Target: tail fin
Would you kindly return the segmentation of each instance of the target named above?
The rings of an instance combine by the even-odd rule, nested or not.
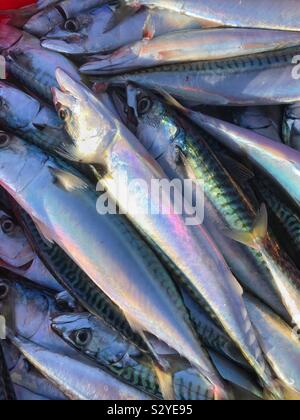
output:
[[[173,385],[173,376],[171,371],[164,371],[158,364],[154,363],[153,364],[154,368],[158,381],[162,395],[165,400],[176,400],[176,398]]]
[[[263,242],[267,235],[268,229],[268,217],[267,208],[265,204],[263,204],[256,218],[254,223],[253,228],[250,232],[244,232],[228,230],[224,231],[225,234],[232,239],[245,245],[256,250],[260,250]]]

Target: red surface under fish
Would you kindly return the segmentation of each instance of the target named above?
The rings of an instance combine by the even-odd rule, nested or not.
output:
[[[35,3],[35,1],[33,0],[0,0],[0,10],[15,9],[31,4]]]

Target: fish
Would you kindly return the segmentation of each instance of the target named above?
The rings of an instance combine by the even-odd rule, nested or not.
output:
[[[4,401],[9,400],[15,400],[16,398],[15,392],[13,387],[8,369],[6,363],[5,357],[3,351],[1,341],[0,344],[0,400]]]
[[[299,32],[295,32],[256,30],[258,29],[222,28],[217,29],[195,30],[189,30],[166,34],[152,39],[147,38],[119,49],[109,55],[97,57],[97,55],[93,57],[85,64],[80,69],[81,73],[94,75],[123,73],[138,69],[148,68],[172,64],[196,62],[209,60],[215,61],[232,57],[237,57],[297,46],[300,44]]]
[[[272,180],[284,190],[294,204],[299,208],[300,200],[300,193],[297,187],[299,178],[300,153],[287,146],[260,135],[248,129],[243,128],[222,120],[193,111],[181,106],[173,100],[167,95],[169,101],[173,103],[176,107],[180,107],[181,111],[196,124],[199,125],[206,131],[235,153],[240,155],[248,159],[264,173],[269,176]],[[280,171],[277,170],[280,166]]]
[[[0,81],[0,120],[1,128],[8,130],[20,135],[28,141],[37,145],[52,154],[53,150],[53,146],[61,145],[61,141],[70,142],[70,140],[63,128],[62,124],[54,110],[49,106],[45,105],[35,98],[31,96],[14,86],[6,82]],[[0,142],[5,143],[7,137],[9,137],[7,133],[0,131]]]
[[[102,320],[114,330],[119,332],[128,340],[144,351],[148,350],[140,335],[134,332],[121,311],[96,285],[60,247],[54,244],[49,244],[43,239],[31,217],[23,210],[18,206],[15,210],[28,236],[33,244],[36,251],[44,263],[59,281],[84,308]]]
[[[282,187],[296,205],[298,204],[298,193],[295,182],[299,171],[297,157],[298,152],[286,146],[258,134],[252,131],[201,113],[190,110],[184,107],[166,93],[164,93],[165,98],[184,114],[189,119],[206,131],[222,144],[233,152],[249,160]],[[226,232],[228,237],[260,252],[266,264],[272,275],[272,283],[287,310],[291,316],[294,325],[300,325],[300,293],[299,282],[300,274],[297,268],[285,254],[281,254],[279,245],[274,247],[269,245],[268,236],[268,211],[264,202],[258,213],[253,226],[249,231],[242,231],[238,228]]]
[[[213,321],[204,309],[181,287],[180,290],[194,326],[197,333],[204,345],[208,348],[239,365],[246,369],[250,369],[250,367],[241,353],[238,347],[234,344],[230,338],[215,321]]]
[[[162,395],[160,391],[159,384],[154,371],[138,348],[132,345],[110,329],[105,324],[89,314],[67,314],[53,319],[52,324],[52,328],[68,343],[103,367],[115,376],[146,393],[155,397],[161,399]],[[193,400],[214,399],[214,393],[212,385],[194,370],[182,363],[181,367],[179,362],[177,368],[173,375],[173,383],[175,399],[180,400],[186,400],[186,390],[188,390],[188,399]],[[187,375],[183,374],[186,370]]]
[[[214,363],[224,380],[230,382],[234,399],[240,400],[247,399],[253,400],[254,399],[263,399],[263,392],[255,376],[251,371],[247,370],[236,364],[229,359],[223,356],[216,352],[209,350],[210,356]]]
[[[233,241],[224,234],[224,229],[233,228],[237,226],[252,228],[256,213],[255,205],[246,195],[231,174],[237,172],[235,177],[246,182],[253,174],[230,161],[231,168],[227,169],[219,157],[219,152],[215,147],[215,141],[210,139],[203,132],[191,133],[174,112],[158,95],[140,88],[131,86],[130,93],[135,96],[136,110],[130,112],[129,99],[123,92],[117,91],[113,94],[116,105],[122,118],[126,125],[131,124],[134,131],[141,142],[162,167],[167,175],[172,179],[191,179],[196,182],[203,181],[205,197],[204,202],[205,210],[203,223],[224,256],[229,266],[245,290],[249,290],[265,302],[286,319],[290,319],[271,284],[271,274],[259,253]],[[190,198],[196,200],[197,196]]]
[[[243,290],[229,269],[223,257],[202,225],[188,226],[182,216],[170,211],[172,207],[171,199],[165,194],[164,204],[169,211],[164,214],[150,214],[149,209],[157,208],[149,196],[150,179],[168,179],[157,163],[132,133],[99,102],[89,89],[73,80],[58,68],[57,78],[62,90],[54,89],[54,101],[58,112],[65,124],[66,130],[74,141],[74,147],[62,149],[62,154],[76,161],[99,165],[101,169],[101,183],[126,215],[144,235],[150,244],[154,244],[161,254],[166,256],[165,260],[176,263],[176,274],[195,296],[197,301],[204,302],[205,306],[218,321],[251,364],[264,379],[266,384],[270,383],[270,375],[252,329],[242,298]],[[143,179],[143,185],[130,190],[130,207],[126,206],[126,197],[117,193],[113,181],[122,182],[122,192],[129,187],[123,182],[126,177],[130,180]],[[223,307],[228,308],[225,315]],[[138,209],[133,215],[132,209]],[[205,267],[201,261],[206,261]]]
[[[51,322],[50,318],[56,314],[63,313],[62,309],[58,306],[55,300],[55,295],[52,291],[48,291],[44,288],[40,288],[33,283],[27,280],[5,272],[1,273],[0,288],[0,312],[5,317],[7,329],[22,335],[22,336],[47,347],[62,353],[72,356],[77,353],[70,348],[60,339],[56,335],[51,329]]]
[[[266,203],[271,220],[277,229],[281,239],[280,243],[292,259],[295,264],[300,268],[298,258],[300,250],[300,217],[283,194],[278,194],[278,191],[275,185],[259,173],[255,178],[252,183],[258,196],[260,197],[261,201]]]
[[[299,266],[298,261],[298,257],[300,250],[300,220],[299,216],[295,210],[290,204],[285,194],[280,194],[273,182],[260,173],[256,173],[255,178],[250,181],[252,187],[260,198],[261,202],[265,202],[268,208],[268,213],[270,214],[274,227],[278,229],[281,244],[292,258],[295,264]],[[252,112],[246,112],[238,117],[241,126],[250,129],[275,141],[282,142],[278,134],[278,128],[275,120],[270,116],[264,114],[261,108],[257,108]]]
[[[221,0],[211,0],[208,4],[200,0],[122,0],[125,5],[136,8],[143,6],[153,8],[165,8],[172,11],[208,21],[224,26],[270,29],[291,30],[300,31],[299,17],[298,12],[298,4],[297,0],[287,0],[283,3],[279,0],[266,0],[262,2],[258,0],[248,0],[244,1],[236,0],[227,0],[225,11],[224,4]]]
[[[29,18],[38,12],[48,7],[54,6],[61,0],[37,0],[25,6],[15,9],[8,9],[0,10],[0,16],[4,17],[9,23],[15,26],[24,25]]]
[[[88,13],[77,16],[76,18],[67,20],[63,26],[58,26],[46,35],[45,39],[42,40],[42,47],[69,55],[78,55],[82,54],[86,56],[99,53],[107,53],[134,42],[140,41],[143,39],[157,37],[163,34],[171,33],[184,30],[199,29],[204,27],[199,21],[182,15],[175,15],[171,12],[162,10],[156,11],[146,10],[142,10],[135,14],[130,16],[112,29],[107,31],[107,26],[115,15],[112,9],[107,5],[101,8],[89,11]]]
[[[29,399],[56,400],[64,400],[67,398],[58,390],[37,371],[12,344],[5,341],[3,345],[3,351],[8,360],[7,365],[16,394],[17,399]]]
[[[55,28],[56,25],[60,25],[64,23],[71,18],[79,16],[90,9],[93,9],[102,5],[107,2],[104,0],[87,0],[79,2],[76,0],[66,0],[62,1],[56,6],[42,10],[38,13],[33,16],[28,20],[24,26],[25,31],[35,35],[35,36],[42,37],[46,35]]]
[[[298,370],[299,364],[298,360],[300,355],[299,329],[294,330],[290,327],[263,304],[252,298],[247,296],[245,299],[249,314],[257,331],[259,339],[265,354],[277,376],[283,383],[287,389],[291,388],[298,396],[298,400],[300,397],[300,389],[299,374]]]
[[[292,73],[295,66],[294,58],[298,53],[297,47],[282,50],[222,60],[173,64],[157,67],[153,67],[110,77],[96,77],[95,83],[104,82],[113,86],[124,86],[129,82],[137,84],[147,89],[156,91],[163,90],[175,97],[189,107],[201,105],[234,106],[259,106],[298,103],[300,94],[298,80],[292,77]]]
[[[53,276],[48,271],[34,252],[26,238],[23,231],[13,218],[0,209],[0,266],[5,268],[36,283],[61,293],[62,289]]]
[[[226,398],[226,391],[189,322],[186,310],[173,281],[155,255],[124,218],[117,214],[107,214],[100,217],[97,211],[97,195],[80,174],[55,161],[32,145],[27,144],[19,138],[11,136],[8,142],[1,149],[0,157],[1,165],[1,184],[28,213],[34,215],[35,224],[48,242],[54,242],[64,250],[111,300],[119,306],[133,329],[147,341],[146,333],[150,333],[167,344],[188,360],[214,384],[216,395]],[[43,191],[43,205],[36,197],[36,191]],[[90,247],[85,246],[87,240]],[[12,164],[15,169],[11,171]]]
[[[282,112],[280,108],[273,107],[269,107],[264,108],[260,107],[246,107],[248,108],[234,110],[233,119],[235,124],[245,128],[253,130],[259,134],[269,138],[280,143],[282,142],[281,135]]]
[[[12,337],[11,341],[38,371],[49,380],[71,400],[117,400],[152,400],[147,395],[142,393],[136,389],[122,383],[104,371],[94,366],[80,362],[67,356],[56,353],[21,337]]]
[[[26,33],[11,26],[0,23],[0,50],[3,57],[5,57],[7,72],[17,80],[19,84],[24,85],[30,90],[46,101],[52,104],[52,97],[51,88],[57,85],[55,71],[57,67],[64,68],[66,72],[79,81],[81,79],[78,71],[75,65],[65,57],[60,54],[46,50],[40,46],[40,41],[36,38]]]
[[[300,114],[299,107],[299,103],[295,103],[287,106],[284,111],[283,122],[283,139],[285,144],[299,151],[300,151],[300,127],[299,120]]]

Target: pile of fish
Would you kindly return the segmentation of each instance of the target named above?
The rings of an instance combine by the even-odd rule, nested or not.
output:
[[[213,400],[300,399],[300,11],[298,0],[118,0],[38,0],[34,5],[5,13],[0,28],[0,52],[6,63],[7,78],[0,83],[0,400]],[[190,181],[195,187],[183,197],[184,209],[178,213],[174,195],[163,184]],[[189,224],[201,186],[205,221]],[[148,194],[154,179],[162,186],[158,194]]]

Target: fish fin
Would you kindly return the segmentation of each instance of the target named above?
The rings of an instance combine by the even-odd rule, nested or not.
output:
[[[157,352],[154,347],[151,343],[146,334],[143,327],[139,324],[139,322],[135,320],[129,315],[125,313],[125,316],[127,320],[133,331],[137,332],[142,338],[143,339],[151,354],[159,366],[166,371],[169,369],[169,365],[167,361],[162,358]]]
[[[145,22],[143,30],[143,39],[148,40],[150,40],[154,38],[155,34],[155,27],[152,15],[153,14],[149,13]]]
[[[235,230],[224,230],[224,233],[230,238],[247,246],[256,250],[260,250],[263,241],[267,235],[268,227],[268,217],[267,208],[265,204],[263,204],[260,209],[255,220],[252,231],[250,232],[243,232]]]
[[[169,105],[175,108],[179,111],[183,112],[185,114],[189,113],[189,109],[184,106],[176,99],[170,94],[168,92],[161,88],[156,88],[158,89],[153,89],[165,99],[168,104]]]
[[[32,218],[37,229],[41,237],[44,242],[48,247],[52,248],[52,247],[54,243],[53,239],[52,239],[48,229],[44,224],[34,217],[32,217]]]
[[[170,400],[168,401],[176,400],[175,391],[174,392],[173,381],[173,376],[171,372],[169,371],[164,371],[160,366],[153,362],[153,365],[156,376],[158,380],[159,386],[164,400]]]
[[[82,163],[81,159],[77,155],[77,150],[75,145],[73,144],[68,144],[63,143],[55,148],[55,152],[59,154],[63,159],[68,160],[73,162]]]
[[[129,17],[135,14],[138,9],[134,7],[130,7],[126,4],[123,2],[121,2],[120,7],[118,7],[113,15],[106,25],[104,29],[103,34],[104,34],[110,31],[116,27],[122,22]]]
[[[249,169],[246,166],[227,155],[223,155],[221,158],[223,164],[231,175],[237,180],[240,185],[244,185],[248,183],[250,181],[255,178],[255,174]]]
[[[84,190],[88,189],[88,184],[77,176],[67,171],[49,166],[48,167],[50,172],[53,178],[55,184],[57,185],[64,190],[68,192],[72,192],[78,190]]]

